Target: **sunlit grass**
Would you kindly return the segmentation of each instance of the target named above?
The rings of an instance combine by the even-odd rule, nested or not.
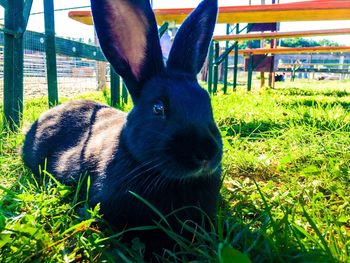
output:
[[[184,240],[179,233],[173,233],[162,224],[154,226],[162,229],[179,244],[180,252],[168,251],[159,257],[162,262],[181,262],[195,259],[199,262],[233,262],[249,262],[247,255],[252,262],[346,262],[350,260],[350,199],[349,195],[350,177],[350,82],[311,82],[279,83],[276,89],[266,89],[248,94],[243,88],[228,95],[220,95],[213,97],[214,114],[223,136],[225,154],[223,162],[225,179],[217,219],[210,234],[188,222],[183,226],[197,235],[196,243]],[[22,164],[19,151],[23,138],[23,133],[8,133],[0,129],[0,179],[2,199],[0,203],[0,258],[5,262],[114,262],[129,262],[142,261],[144,246],[136,239],[131,245],[120,242],[121,233],[114,233],[100,217],[97,208],[88,208],[85,197],[78,199],[77,190],[58,184],[45,172],[42,179],[35,179]],[[47,108],[45,99],[36,99],[25,103],[23,131]],[[109,99],[107,94],[95,92],[81,97],[105,102]]]

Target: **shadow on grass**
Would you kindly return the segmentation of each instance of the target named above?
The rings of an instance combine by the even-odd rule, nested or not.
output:
[[[298,107],[304,106],[314,108],[330,109],[338,106],[342,107],[344,110],[349,111],[350,111],[350,102],[323,102],[315,100],[310,100],[306,99],[304,100],[300,100],[289,102],[282,102],[278,104],[289,109],[300,108]]]
[[[308,90],[296,88],[285,88],[287,89],[282,89],[276,90],[277,93],[284,96],[290,96],[294,97],[299,96],[316,96],[318,95],[330,97],[336,97],[340,98],[343,97],[350,96],[350,92],[337,90],[333,91],[312,90]]]
[[[301,116],[292,116],[290,117],[286,114],[283,119],[281,116],[281,122],[267,121],[259,121],[259,120],[248,122],[230,117],[219,121],[218,124],[219,128],[224,132],[226,136],[238,136],[250,140],[265,139],[273,137],[275,138],[280,136],[293,126],[304,126],[305,128],[316,129],[320,132],[325,131],[329,131],[350,132],[350,123],[343,120],[346,116],[340,117],[337,119],[333,119],[325,118],[321,116],[317,117],[311,115],[307,112],[303,112]]]
[[[313,129],[317,129],[320,132],[325,131],[350,132],[350,123],[348,122],[343,121],[343,119],[347,116],[340,117],[336,119],[332,119],[321,117],[317,118],[313,116],[312,116],[307,112],[305,112],[301,118],[292,120],[294,125],[297,125],[309,127]]]
[[[234,117],[230,117],[222,120],[218,122],[218,126],[219,126],[221,130],[225,131],[227,136],[234,136],[238,135],[243,138],[248,138],[255,139],[264,138],[272,136],[280,136],[283,132],[283,130],[288,126],[284,123],[279,123],[271,121],[257,121],[247,122],[233,118]]]

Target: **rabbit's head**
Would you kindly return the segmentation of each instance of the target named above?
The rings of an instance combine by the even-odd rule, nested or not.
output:
[[[134,109],[130,112],[122,134],[125,147],[135,160],[144,165],[150,166],[170,178],[186,178],[215,173],[219,168],[222,155],[222,144],[219,131],[214,121],[209,96],[207,92],[199,86],[196,77],[202,67],[206,57],[216,21],[218,5],[216,0],[204,0],[185,21],[176,35],[166,65],[164,65],[155,17],[150,4],[149,0],[91,0],[93,14],[96,30],[103,52],[117,73],[123,77],[134,103]]]

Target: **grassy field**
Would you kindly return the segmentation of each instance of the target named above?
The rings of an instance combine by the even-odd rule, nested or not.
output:
[[[164,228],[166,232],[178,242],[183,252],[175,254],[169,252],[161,257],[162,262],[184,262],[195,259],[201,262],[350,262],[350,82],[300,82],[279,84],[278,89],[266,89],[248,94],[244,89],[228,95],[219,95],[212,98],[215,116],[222,133],[224,142],[224,174],[225,178],[217,221],[210,234],[195,228],[198,239],[194,245]],[[98,208],[88,208],[85,201],[78,200],[78,190],[61,185],[45,173],[40,180],[34,178],[21,162],[19,151],[23,138],[23,133],[13,134],[0,130],[0,193],[2,197],[0,203],[0,262],[112,262],[115,257],[120,262],[142,262],[143,245],[136,239],[131,245],[119,242],[121,233],[113,233],[98,214]],[[46,99],[26,101],[23,127],[24,131],[46,108]],[[104,102],[106,98],[101,92],[82,96]]]

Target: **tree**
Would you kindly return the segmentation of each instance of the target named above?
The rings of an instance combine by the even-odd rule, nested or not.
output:
[[[285,39],[281,41],[281,46],[286,47],[306,47],[325,46],[339,46],[339,44],[338,43],[327,39],[323,39],[319,41],[311,40],[313,39],[298,38],[295,38],[291,39]]]

